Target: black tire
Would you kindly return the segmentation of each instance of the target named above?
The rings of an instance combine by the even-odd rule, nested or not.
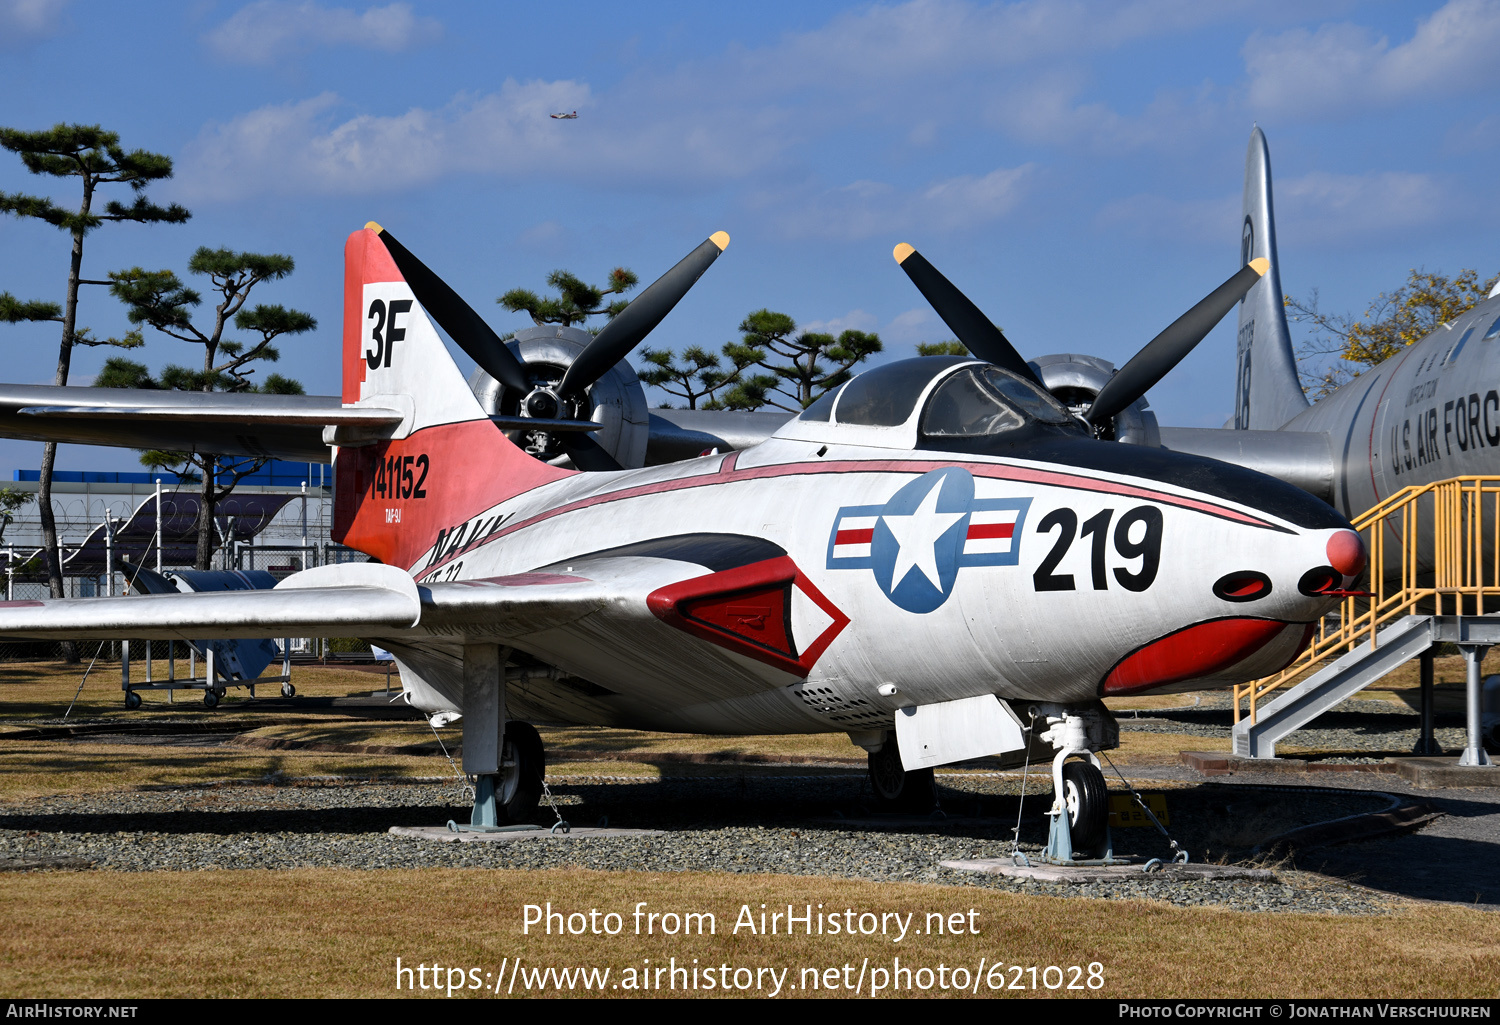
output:
[[[526,722],[511,721],[506,723],[505,742],[507,761],[514,759],[514,771],[503,767],[497,786],[497,811],[504,821],[513,825],[534,821],[542,794],[545,765],[544,746],[536,729]]]
[[[1103,843],[1108,823],[1108,807],[1107,790],[1102,772],[1089,761],[1074,760],[1064,763],[1062,773],[1065,801],[1068,813],[1071,843],[1076,856],[1092,856]]]
[[[930,813],[938,806],[933,768],[906,771],[901,761],[897,740],[894,733],[888,733],[881,750],[868,755],[867,767],[876,806],[883,811],[922,814]]]
[[[124,700],[126,710],[134,710],[139,708],[142,703],[142,699],[140,695],[133,691],[128,691]]]
[[[283,684],[281,691],[282,696],[286,698],[294,697],[296,693],[295,687],[290,683],[288,682]]]
[[[209,689],[204,692],[203,702],[206,707],[210,709],[216,708],[219,703],[219,695],[214,689]]]

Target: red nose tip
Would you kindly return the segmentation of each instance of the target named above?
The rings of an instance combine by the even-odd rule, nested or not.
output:
[[[1366,563],[1366,552],[1361,538],[1356,532],[1343,530],[1332,535],[1328,541],[1326,550],[1329,562],[1341,574],[1352,577],[1362,571]]]

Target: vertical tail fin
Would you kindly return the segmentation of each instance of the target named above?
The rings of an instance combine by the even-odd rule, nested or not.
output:
[[[1260,256],[1269,260],[1269,270],[1241,301],[1238,318],[1235,429],[1278,429],[1309,405],[1299,381],[1285,313],[1276,245],[1269,152],[1264,134],[1257,125],[1250,138],[1246,159],[1241,246],[1241,266]]]
[[[404,419],[389,440],[339,449],[335,461],[336,494],[332,537],[391,565],[410,568],[438,537],[512,495],[571,474],[535,460],[510,442],[482,408],[379,237],[380,227],[372,224],[350,235],[346,247],[342,398],[345,404],[399,410]]]

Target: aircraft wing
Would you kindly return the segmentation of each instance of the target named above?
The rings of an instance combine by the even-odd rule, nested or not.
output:
[[[260,637],[369,635],[412,626],[420,619],[421,605],[413,579],[397,568],[374,564],[350,564],[315,568],[286,578],[275,589],[151,594],[118,597],[0,602],[0,636],[40,639],[231,639]]]
[[[180,391],[13,385],[0,385],[0,437],[173,451],[193,451],[245,457],[272,457],[294,461],[327,462],[330,455],[324,429],[334,428],[340,444],[379,437],[402,421],[402,413],[394,410],[345,407],[337,396],[311,396],[184,392]]]
[[[642,687],[681,687],[684,699],[759,693],[806,675],[811,663],[848,620],[830,612],[809,618],[798,614],[807,584],[781,548],[759,539],[727,535],[686,535],[585,557],[574,562],[510,576],[419,584],[397,567],[368,563],[320,567],[294,574],[268,590],[153,594],[122,597],[0,602],[0,637],[39,639],[222,639],[300,636],[354,636],[398,644],[447,647],[473,642],[511,645],[584,678],[638,679]]]

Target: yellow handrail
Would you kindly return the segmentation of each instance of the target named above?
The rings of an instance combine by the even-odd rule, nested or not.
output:
[[[1479,614],[1500,604],[1500,477],[1462,476],[1427,484],[1410,486],[1384,499],[1353,520],[1353,527],[1362,535],[1370,561],[1366,572],[1370,597],[1348,597],[1320,623],[1309,646],[1280,673],[1234,687],[1234,721],[1240,721],[1242,700],[1248,698],[1250,722],[1255,722],[1258,703],[1271,692],[1295,679],[1320,661],[1340,656],[1367,641],[1373,649],[1379,628],[1395,619],[1411,614]]]

